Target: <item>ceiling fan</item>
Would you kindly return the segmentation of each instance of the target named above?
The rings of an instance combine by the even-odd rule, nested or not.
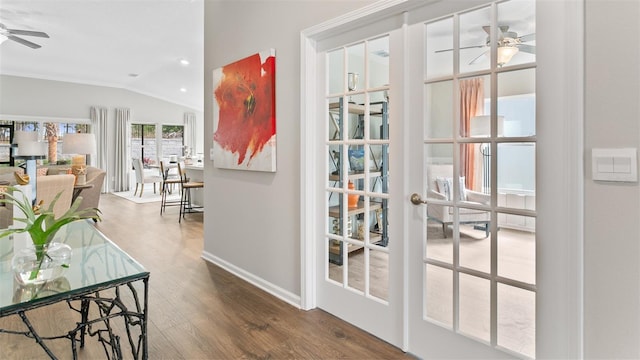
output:
[[[535,40],[535,34],[531,34],[520,36],[515,32],[509,30],[509,26],[504,26],[498,26],[499,31],[497,47],[498,54],[497,65],[502,66],[510,61],[513,56],[520,51],[532,54],[535,54],[535,46],[523,43]],[[485,48],[490,47],[491,42],[490,35],[490,26],[482,26],[483,30],[487,33],[487,36],[485,44],[481,45],[462,47],[459,49]],[[470,61],[469,64],[475,64],[481,60],[490,50],[488,49]],[[451,51],[454,49],[436,50],[436,53]]]
[[[42,46],[17,36],[15,35],[27,36],[31,36],[45,38],[49,38],[49,35],[44,32],[25,30],[11,29],[7,29],[4,24],[0,23],[0,38],[5,37],[10,40],[14,41],[31,48],[36,49],[40,48]]]

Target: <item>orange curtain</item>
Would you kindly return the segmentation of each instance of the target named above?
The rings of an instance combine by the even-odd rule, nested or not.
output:
[[[474,116],[484,114],[484,89],[483,78],[473,78],[460,81],[460,116],[461,124],[460,128],[462,136],[466,137],[470,136],[471,124],[471,120]],[[466,176],[465,180],[466,188],[470,189],[474,189],[478,176],[475,165],[478,152],[476,144],[465,144],[461,153],[461,172],[460,176]]]

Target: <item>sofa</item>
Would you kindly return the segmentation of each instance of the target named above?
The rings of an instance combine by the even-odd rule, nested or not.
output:
[[[99,203],[100,195],[105,176],[105,171],[95,167],[87,166],[87,184],[92,184],[93,187],[83,190],[80,195],[82,198],[81,209],[88,208],[99,208]],[[47,177],[55,175],[67,175],[76,178],[69,174],[70,165],[43,165],[37,167],[38,178],[45,176]],[[0,167],[0,182],[14,186],[17,184],[14,174],[17,170],[22,173],[23,169],[19,167]],[[5,204],[0,204],[0,229],[6,228],[13,223],[13,207]],[[43,182],[38,181],[37,186],[38,193],[37,200],[44,199],[52,194],[45,195],[40,192],[50,192],[48,189],[58,186],[51,181],[53,179],[48,179]],[[61,208],[63,202],[67,203],[61,199],[55,209]],[[68,209],[70,202],[64,206]],[[57,195],[59,190],[52,195]]]

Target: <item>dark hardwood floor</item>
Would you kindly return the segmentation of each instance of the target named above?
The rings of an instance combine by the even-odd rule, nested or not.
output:
[[[113,195],[103,195],[100,205],[104,220],[95,226],[150,271],[149,313],[149,359],[392,359],[413,358],[398,349],[321,310],[301,311],[200,258],[203,245],[202,214],[188,214],[186,220],[178,224],[178,207],[170,207],[162,217],[159,213],[159,203],[137,204]],[[33,339],[14,335],[0,334],[0,359],[37,359],[48,358]],[[65,304],[37,309],[32,316],[37,329],[61,328],[69,312]],[[104,358],[103,350],[91,338],[89,344],[78,353],[82,359]],[[22,326],[18,318],[10,317],[0,320],[0,328]],[[59,350],[67,347],[69,343],[65,342],[52,347]]]

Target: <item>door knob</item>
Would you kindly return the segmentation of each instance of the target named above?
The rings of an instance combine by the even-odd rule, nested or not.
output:
[[[410,198],[410,201],[415,205],[427,204],[427,201],[423,200],[419,194],[415,193],[413,193]]]

